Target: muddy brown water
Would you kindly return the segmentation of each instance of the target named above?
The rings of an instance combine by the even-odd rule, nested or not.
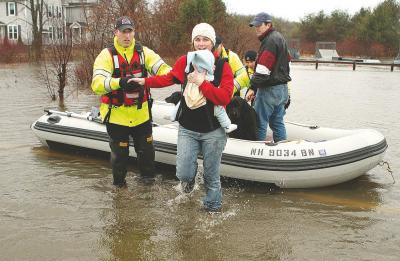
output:
[[[112,177],[107,157],[66,151],[54,151],[42,146],[29,128],[31,123],[41,115],[45,107],[58,107],[57,102],[50,101],[36,65],[20,64],[16,65],[0,65],[0,124],[1,128],[0,145],[0,246],[1,260],[323,260],[400,260],[400,147],[400,108],[399,69],[392,72],[381,68],[361,67],[354,71],[349,67],[322,66],[316,71],[313,66],[297,65],[292,66],[292,103],[287,114],[287,120],[336,128],[375,128],[385,135],[389,146],[384,159],[390,163],[396,183],[383,167],[377,167],[355,180],[335,186],[315,189],[279,189],[265,184],[223,180],[223,214],[210,215],[201,211],[202,186],[198,187],[191,198],[178,196],[173,168],[157,168],[157,183],[150,188],[138,182],[136,165],[132,163],[128,176],[129,190],[116,192],[111,185]],[[69,86],[66,91],[65,110],[80,112],[90,109],[99,99],[88,90],[82,90]],[[155,97],[161,99],[171,93],[170,89],[152,91]]]

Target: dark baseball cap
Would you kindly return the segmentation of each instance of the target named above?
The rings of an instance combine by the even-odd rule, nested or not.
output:
[[[250,50],[246,52],[245,55],[245,61],[254,61],[256,60],[257,52],[252,50]]]
[[[215,46],[218,47],[223,41],[222,37],[218,35],[216,35],[216,39]]]
[[[115,29],[119,30],[120,31],[124,31],[122,30],[129,29],[134,30],[134,24],[132,20],[128,17],[127,16],[123,16],[119,18],[116,21],[115,25]]]
[[[263,22],[268,23],[272,22],[272,16],[264,12],[261,12],[256,15],[253,20],[249,25],[250,27],[255,26],[260,26]]]

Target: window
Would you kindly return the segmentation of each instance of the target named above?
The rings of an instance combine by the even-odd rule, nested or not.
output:
[[[18,26],[16,25],[8,25],[8,39],[13,40],[17,40],[18,38]]]
[[[53,17],[54,11],[54,6],[47,6],[47,17]]]
[[[57,38],[59,39],[63,39],[64,38],[63,35],[63,29],[61,26],[59,29],[58,27],[57,34]]]
[[[54,38],[54,27],[50,26],[49,27],[48,29],[49,33],[49,39],[53,40]]]
[[[60,18],[62,16],[61,13],[62,8],[58,6],[56,6],[56,10],[54,14],[54,16]]]
[[[7,2],[7,16],[15,16],[16,14],[16,3],[14,2]]]

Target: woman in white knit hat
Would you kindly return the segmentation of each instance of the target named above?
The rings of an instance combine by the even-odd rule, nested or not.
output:
[[[214,79],[212,82],[205,80],[206,72],[201,73],[191,66],[190,72],[186,74],[185,70],[187,63],[187,54],[177,60],[172,70],[167,74],[163,76],[155,76],[147,78],[134,78],[133,80],[149,88],[157,88],[169,86],[173,84],[178,83],[182,85],[182,93],[188,83],[194,83],[199,86],[200,90],[206,99],[206,105],[195,109],[189,109],[184,99],[181,99],[181,105],[177,114],[177,119],[179,122],[179,126],[177,150],[177,176],[181,182],[184,193],[191,193],[194,187],[197,168],[197,157],[200,152],[203,157],[204,179],[204,184],[206,192],[203,203],[206,210],[212,212],[216,212],[220,211],[222,203],[222,192],[219,171],[222,154],[226,144],[227,136],[225,132],[214,115],[214,105],[226,106],[230,101],[233,90],[233,75],[228,63],[224,60],[216,58],[214,75]],[[195,26],[192,31],[192,42],[194,50],[208,50],[214,53],[215,39],[215,31],[213,27],[206,23],[200,23]]]

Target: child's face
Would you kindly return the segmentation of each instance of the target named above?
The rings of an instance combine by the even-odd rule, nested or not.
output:
[[[255,66],[255,61],[246,60],[245,62],[246,66],[254,70]]]

